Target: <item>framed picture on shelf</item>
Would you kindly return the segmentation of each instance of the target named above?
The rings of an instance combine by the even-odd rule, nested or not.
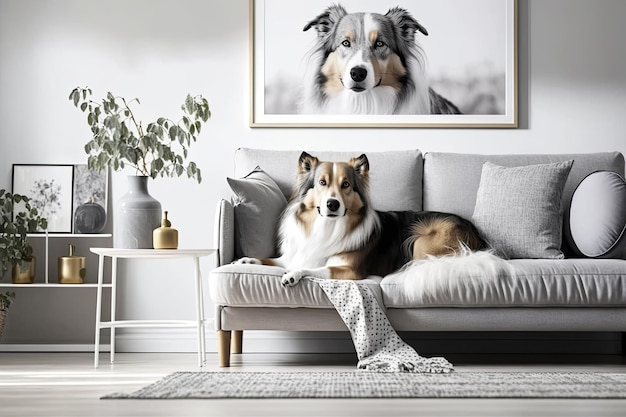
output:
[[[31,199],[31,206],[37,208],[41,216],[46,217],[48,224],[48,233],[72,233],[73,165],[47,165],[25,164],[13,164],[13,193],[25,195]]]
[[[517,128],[517,0],[340,0],[312,0],[295,4],[290,0],[250,0],[251,31],[250,72],[251,97],[250,122],[251,127],[344,127]]]
[[[73,229],[74,233],[98,233],[105,227],[107,216],[107,205],[108,169],[100,172],[89,169],[85,163],[78,165],[74,165],[73,177]]]

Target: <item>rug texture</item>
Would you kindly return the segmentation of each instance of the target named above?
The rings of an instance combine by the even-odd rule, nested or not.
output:
[[[295,398],[573,398],[597,399],[626,398],[626,374],[612,373],[529,373],[507,372],[457,372],[445,374],[395,373],[385,373],[362,371],[347,372],[179,372],[171,374],[156,382],[132,393],[106,395],[103,399],[258,399]]]

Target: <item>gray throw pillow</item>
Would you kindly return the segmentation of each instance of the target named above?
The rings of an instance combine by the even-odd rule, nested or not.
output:
[[[513,167],[505,167],[486,162],[483,166],[477,198],[472,220],[489,244],[502,256],[510,258],[536,258],[559,259],[565,257],[561,250],[562,236],[562,211],[561,204],[563,189],[573,163],[571,160],[559,163]]]
[[[577,254],[587,257],[600,258],[624,258],[626,249],[626,180],[617,173],[610,171],[598,171],[589,175],[581,181],[574,192],[569,210],[568,229],[566,229],[566,237]]]
[[[241,179],[226,178],[234,194],[232,198],[235,216],[235,234],[236,238],[235,255],[238,258],[245,256],[249,257],[266,258],[275,256],[276,250],[276,240],[279,218],[288,202],[273,179],[258,166],[253,171]]]

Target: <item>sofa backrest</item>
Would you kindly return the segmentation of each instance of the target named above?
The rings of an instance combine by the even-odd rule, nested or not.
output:
[[[470,219],[473,213],[483,165],[486,161],[505,166],[518,166],[550,163],[575,160],[563,193],[563,210],[568,211],[575,187],[590,173],[601,170],[615,171],[624,177],[624,156],[618,152],[579,154],[486,155],[431,152],[423,156],[419,150],[407,151],[365,152],[370,162],[370,183],[372,202],[377,210],[425,210],[451,212]],[[291,196],[298,160],[302,151],[282,151],[241,148],[236,151],[234,177],[244,177],[258,165],[274,179],[287,199]],[[324,152],[306,151],[322,160],[346,161],[351,157],[358,156],[363,152]],[[233,242],[220,243],[222,263],[231,261],[234,255]],[[225,223],[217,227],[219,239],[227,235],[224,230],[232,230],[234,218],[220,215],[220,221]],[[230,203],[223,203],[231,208],[224,212],[233,212]]]
[[[482,166],[487,161],[498,165],[510,167],[527,165],[544,164],[573,160],[574,162],[564,189],[562,204],[564,210],[568,209],[576,186],[589,174],[599,170],[606,170],[615,171],[624,177],[625,163],[623,155],[618,152],[575,154],[542,154],[520,155],[488,155],[445,153],[429,152],[424,155],[424,163],[423,204],[424,210],[450,212],[470,219],[473,213],[482,172]]]
[[[342,162],[365,153],[368,158],[370,166],[370,188],[372,203],[375,209],[384,211],[395,210],[422,210],[422,180],[423,164],[422,155],[420,150],[376,152],[321,152],[305,150],[310,154],[324,161]],[[244,177],[258,166],[273,178],[287,199],[291,196],[294,184],[298,161],[302,151],[283,151],[240,148],[235,152],[235,177]]]

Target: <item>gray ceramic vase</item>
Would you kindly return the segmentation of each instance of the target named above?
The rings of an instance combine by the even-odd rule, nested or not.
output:
[[[153,248],[152,238],[154,229],[159,227],[161,222],[161,215],[162,211],[160,202],[153,198],[148,191],[148,183],[149,177],[145,176],[128,176],[128,191],[121,199],[117,201],[114,212],[114,248],[139,249],[149,249]]]

